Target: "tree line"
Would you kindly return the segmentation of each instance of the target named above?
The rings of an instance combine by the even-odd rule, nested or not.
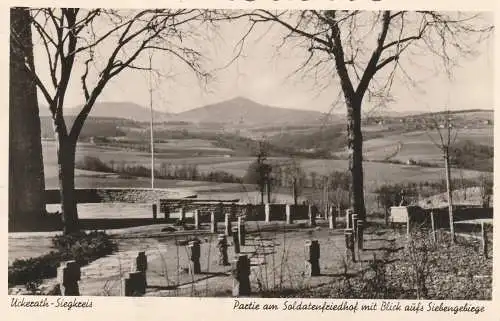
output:
[[[154,170],[155,178],[164,179],[182,180],[203,181],[226,183],[242,183],[242,179],[230,173],[221,170],[204,172],[199,170],[197,164],[174,164],[166,162],[162,162],[159,167]],[[110,173],[114,173],[136,177],[150,177],[151,173],[151,168],[140,164],[123,161],[114,161],[104,162],[97,157],[89,156],[85,156],[76,162],[75,167],[79,169]]]

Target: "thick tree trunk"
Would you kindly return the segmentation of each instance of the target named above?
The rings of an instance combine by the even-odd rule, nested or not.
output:
[[[75,162],[76,142],[74,142],[68,137],[58,137],[58,159],[59,181],[61,200],[62,215],[64,230],[64,234],[70,234],[79,231],[77,206],[74,180]]]
[[[30,14],[26,8],[12,8],[10,13],[11,17],[10,62],[9,95],[9,225],[13,230],[24,227],[36,228],[39,220],[45,212],[45,206],[44,193],[45,187],[40,124],[36,87],[33,79],[24,66],[24,59],[33,60],[33,50],[30,23]]]
[[[357,213],[360,220],[365,220],[366,216],[366,212],[364,198],[364,185],[362,157],[362,146],[363,140],[361,128],[361,100],[354,97],[346,97],[347,113],[347,144],[349,155],[349,170],[351,174],[350,205],[356,215]]]

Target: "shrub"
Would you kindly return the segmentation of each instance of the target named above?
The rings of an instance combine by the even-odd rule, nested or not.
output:
[[[61,259],[60,253],[54,252],[49,253],[39,257],[24,259],[16,259],[8,269],[8,285],[11,286],[31,283],[41,279],[56,277],[57,271],[57,267],[62,260]]]
[[[81,265],[85,265],[98,258],[113,253],[117,248],[116,244],[112,241],[108,235],[103,232],[96,231],[88,233],[82,232],[69,235],[57,235],[52,239],[52,243],[55,250],[47,254],[38,257],[25,259],[16,259],[8,269],[8,286],[32,284],[36,283],[42,279],[51,278],[57,276],[57,268],[62,261],[74,260]]]
[[[65,235],[57,235],[52,240],[52,244],[65,259],[69,259],[77,261],[80,265],[84,265],[100,257],[111,254],[117,249],[116,245],[105,232],[99,231],[93,231],[89,233],[81,232],[75,234]]]

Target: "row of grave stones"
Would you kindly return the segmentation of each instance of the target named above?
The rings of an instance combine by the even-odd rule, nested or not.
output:
[[[245,223],[243,217],[238,217],[237,226],[230,227],[229,213],[226,217],[226,226],[224,234],[219,234],[217,241],[218,264],[222,266],[232,265],[233,287],[233,296],[245,296],[251,293],[250,278],[250,260],[248,256],[240,253],[240,246],[245,246],[246,240],[246,234]],[[148,264],[145,252],[139,252],[133,264],[132,269],[121,281],[122,296],[140,296],[146,293],[147,286],[146,275]],[[78,285],[81,275],[79,265],[74,261],[69,261],[61,264],[58,270],[58,280],[62,295],[69,296],[80,295]],[[363,250],[363,239],[362,235],[363,221],[357,219],[357,215],[348,210],[346,214],[345,244],[347,249],[351,254],[351,260],[356,261],[354,244],[356,240],[358,250]],[[311,277],[320,275],[320,245],[318,240],[305,240],[305,275]],[[201,273],[200,259],[201,255],[200,241],[196,239],[188,243],[189,273],[193,275]],[[235,258],[229,263],[227,236],[232,236]],[[315,217],[310,214],[309,221],[310,226],[315,226]]]

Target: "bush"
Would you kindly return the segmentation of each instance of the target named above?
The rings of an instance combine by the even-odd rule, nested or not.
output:
[[[85,265],[98,258],[112,253],[118,248],[106,233],[96,231],[88,233],[81,232],[69,235],[57,235],[52,239],[52,243],[55,250],[39,257],[24,259],[16,259],[8,269],[8,281],[9,287],[16,285],[23,285],[36,283],[42,279],[57,277],[57,267],[64,261],[74,260],[80,265]]]
[[[52,244],[65,259],[77,261],[80,265],[84,265],[100,257],[111,254],[117,249],[116,245],[105,232],[99,231],[94,231],[89,233],[81,232],[69,235],[57,235],[52,240]]]
[[[54,252],[38,257],[25,259],[16,259],[8,269],[8,285],[11,286],[31,283],[41,279],[56,277],[57,272],[57,268],[62,260],[61,259],[60,253]]]

